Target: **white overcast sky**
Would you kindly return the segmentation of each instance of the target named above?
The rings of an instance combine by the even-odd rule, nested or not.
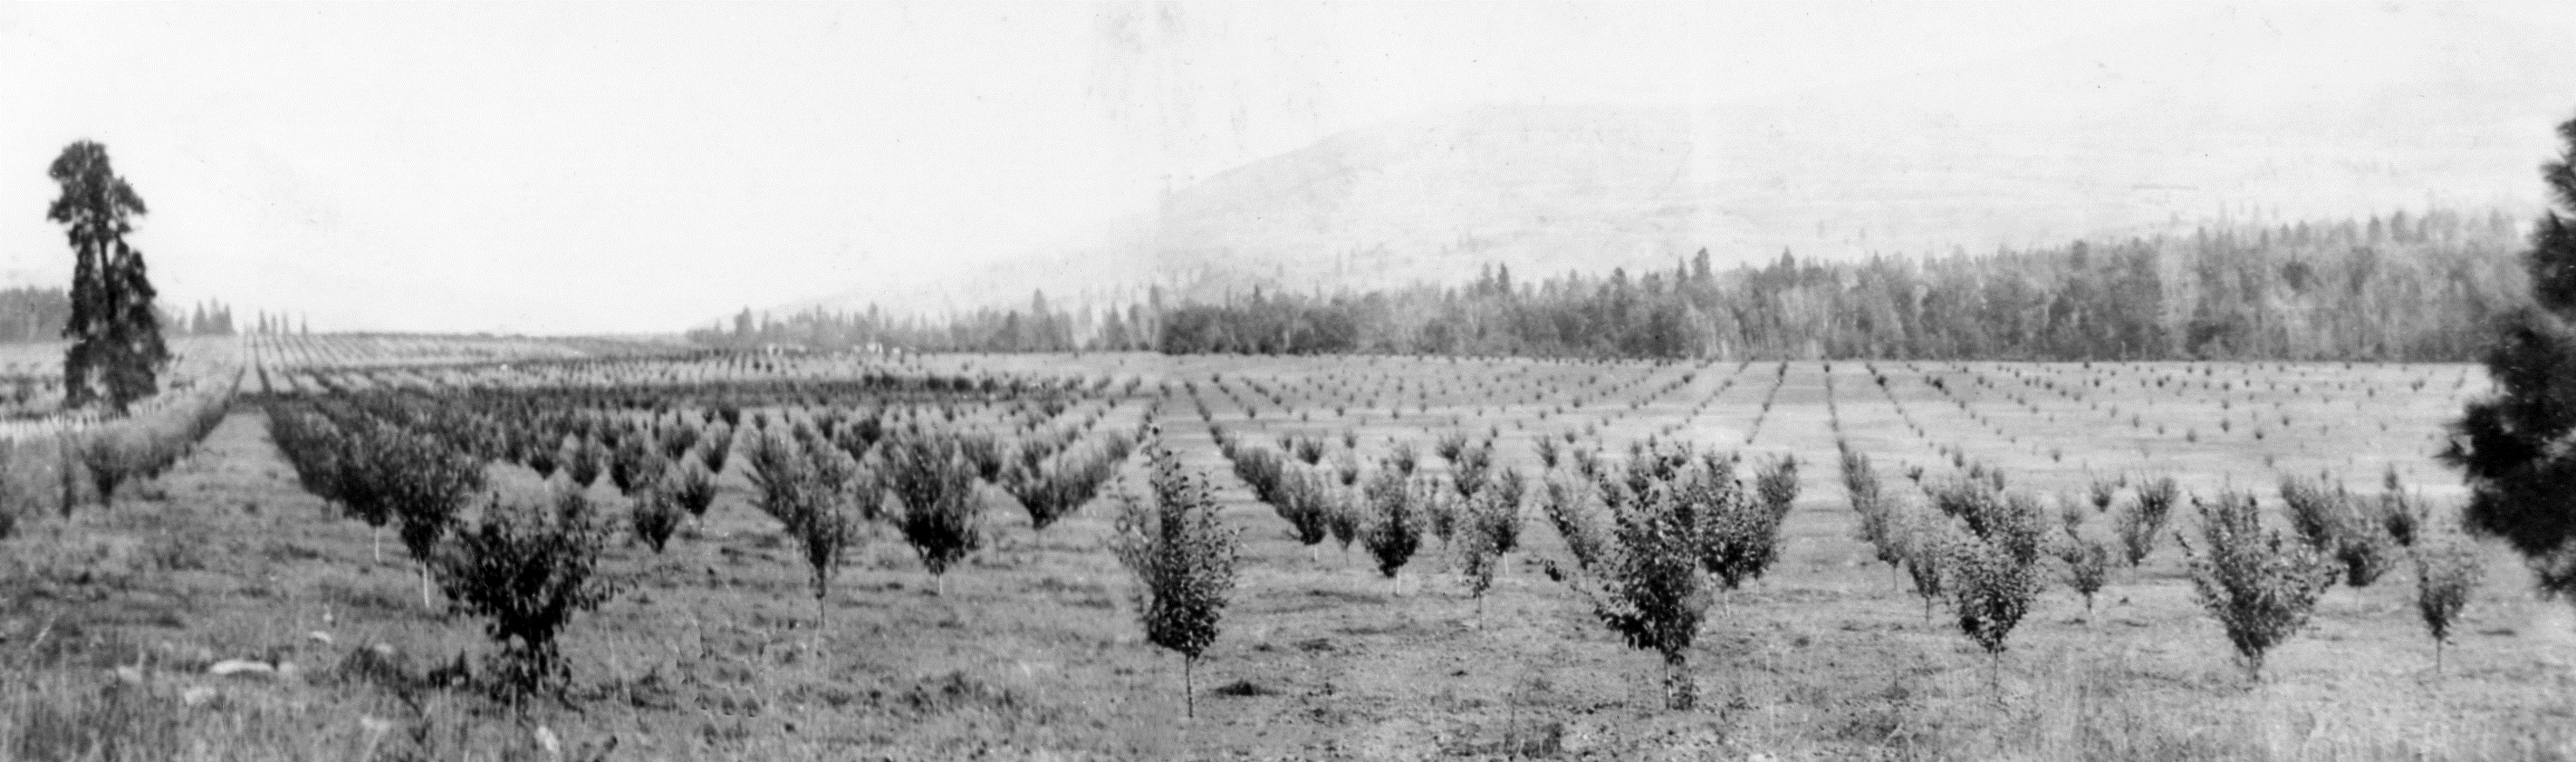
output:
[[[1445,107],[1481,103],[1694,103],[1794,93],[2121,35],[2170,35],[2176,60],[2191,58],[2193,34],[2215,28],[2273,30],[2284,45],[2367,51],[2370,36],[2302,34],[2303,26],[2361,19],[2379,34],[2403,34],[2425,16],[2465,14],[2564,25],[2558,6],[2302,6],[2073,3],[2020,4],[1075,5],[1071,4],[0,4],[0,268],[19,281],[60,282],[70,255],[41,211],[55,191],[43,169],[68,141],[98,139],[152,207],[138,235],[165,297],[309,314],[316,329],[675,331],[749,305],[775,305],[880,279],[958,278],[1147,207],[1160,189],[1366,124]],[[2094,66],[2071,58],[2033,66]]]

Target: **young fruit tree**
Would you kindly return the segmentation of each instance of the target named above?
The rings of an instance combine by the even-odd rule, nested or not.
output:
[[[1707,545],[1685,502],[1660,484],[1643,494],[1608,502],[1608,527],[1590,511],[1579,487],[1568,490],[1551,489],[1545,506],[1552,522],[1565,539],[1577,565],[1570,571],[1551,561],[1544,567],[1549,577],[1566,583],[1588,601],[1596,617],[1634,648],[1654,650],[1664,658],[1666,708],[1685,711],[1696,706],[1697,689],[1687,670],[1688,651],[1713,596],[1699,568]]]
[[[1961,631],[1991,656],[1990,681],[2000,688],[2001,659],[2008,647],[2008,639],[2041,587],[2038,565],[2046,523],[2045,512],[2036,501],[2021,495],[2004,493],[1985,482],[1970,480],[1944,486],[1932,495],[1936,509],[1966,529],[1949,544],[1950,557],[1943,570]]]
[[[881,480],[895,498],[891,519],[936,581],[935,592],[944,595],[946,571],[981,546],[983,509],[975,488],[979,467],[969,460],[958,439],[945,433],[912,429],[882,441],[878,455],[882,459]]]
[[[1749,493],[1734,479],[1733,460],[1713,453],[1703,456],[1699,465],[1666,476],[1665,482],[1702,534],[1702,565],[1729,591],[1760,577],[1778,557],[1781,521],[1787,504],[1795,499],[1794,462],[1784,458],[1765,465],[1758,473],[1755,492]],[[1781,475],[1785,473],[1789,477],[1783,489]]]
[[[2231,492],[2198,503],[2205,547],[2195,548],[2186,543],[2195,590],[2202,605],[2220,622],[2252,679],[2259,681],[2266,654],[2305,626],[2318,598],[2335,579],[2334,563],[2303,544],[2284,537],[2279,531],[2262,529],[2257,504],[2253,496]]]
[[[1149,441],[1145,448],[1150,463],[1150,496],[1144,500],[1122,492],[1123,510],[1115,521],[1112,547],[1119,560],[1137,579],[1136,600],[1148,641],[1184,656],[1185,717],[1194,717],[1194,664],[1219,633],[1219,623],[1235,582],[1239,543],[1235,531],[1219,521],[1217,505],[1203,475],[1186,474],[1176,457],[1157,441]]]
[[[2138,487],[2131,503],[2116,519],[2115,528],[2123,546],[2125,560],[2132,566],[2140,566],[2150,554],[2169,521],[2171,510],[2179,496],[2178,487],[2172,477],[2161,477]]]
[[[459,532],[433,564],[439,584],[457,611],[486,618],[485,633],[503,649],[491,659],[492,691],[513,703],[543,692],[559,692],[571,675],[554,640],[575,613],[592,610],[614,595],[614,588],[598,574],[598,562],[611,531],[576,489],[557,487],[550,506],[505,505],[495,495],[487,505],[478,525]]]
[[[2484,571],[2474,544],[2465,538],[2436,536],[2438,540],[2420,543],[2413,554],[2416,562],[2418,589],[2418,610],[2435,645],[2435,675],[2441,674],[2444,648],[2448,641],[2453,627],[2483,576]]]
[[[2065,531],[2064,541],[2058,546],[2058,558],[2066,565],[2068,585],[2083,598],[2087,616],[2093,612],[2096,594],[2107,585],[2113,558],[2113,551],[2109,544],[2097,538],[2085,535],[2077,526],[2068,526]]]
[[[1315,560],[1320,544],[1329,537],[1331,514],[1340,508],[1333,498],[1333,488],[1327,475],[1311,467],[1291,467],[1281,478],[1276,499],[1272,504],[1275,510],[1290,526],[1290,535],[1309,550],[1310,561]]]
[[[2450,441],[2440,458],[2463,471],[2471,495],[2462,519],[2472,531],[2501,537],[2527,561],[2542,591],[2559,594],[2576,592],[2576,456],[2564,444],[2576,431],[2576,407],[2565,402],[2576,397],[2576,229],[2564,214],[2576,214],[2576,119],[2557,127],[2564,147],[2561,158],[2543,166],[2542,173],[2556,207],[2543,213],[2531,232],[2531,248],[2523,255],[2533,300],[2500,319],[2483,364],[2494,391],[2467,404],[2459,419],[2450,425]]]
[[[781,522],[789,535],[798,542],[810,571],[809,584],[817,604],[817,632],[827,626],[829,586],[840,565],[842,550],[856,538],[857,521],[873,514],[875,491],[844,452],[827,444],[808,446],[787,435],[768,432],[755,435],[745,456],[752,483],[759,493],[761,509]],[[859,518],[851,516],[854,506]]]
[[[1389,579],[1396,593],[1401,593],[1400,570],[1421,546],[1422,519],[1417,501],[1420,496],[1410,479],[1400,467],[1389,465],[1380,468],[1368,481],[1363,494],[1369,511],[1359,539],[1374,559],[1381,574]]]
[[[419,565],[423,608],[434,605],[431,599],[431,569],[438,546],[454,524],[456,515],[485,486],[482,460],[449,447],[432,438],[390,426],[377,427],[371,440],[361,444],[377,462],[368,472],[383,482],[379,488],[392,514],[401,521],[396,534]]]
[[[2368,587],[2399,561],[2400,546],[2372,507],[2367,507],[2361,498],[2325,477],[2314,480],[2284,479],[2280,492],[2290,511],[2294,529],[2309,546],[2344,566],[2346,584],[2355,588]]]
[[[636,500],[630,514],[630,524],[633,538],[646,544],[657,554],[663,553],[669,540],[687,514],[686,510],[671,484],[659,484],[650,488]]]

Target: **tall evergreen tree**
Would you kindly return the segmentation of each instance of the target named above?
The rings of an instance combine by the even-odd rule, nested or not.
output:
[[[2541,170],[2558,208],[2543,213],[2531,235],[2531,247],[2523,257],[2531,285],[2531,303],[2503,315],[2484,361],[2495,391],[2468,404],[2452,428],[2451,442],[2441,457],[2462,470],[2473,495],[2463,517],[2471,529],[2503,537],[2530,562],[2545,592],[2576,592],[2576,502],[2576,452],[2570,451],[2570,435],[2576,432],[2576,316],[2576,232],[2563,214],[2576,212],[2576,119],[2558,126],[2566,148],[2560,160],[2545,164]]]
[[[61,186],[61,194],[49,207],[48,220],[64,224],[76,258],[69,319],[63,333],[71,341],[64,364],[66,405],[80,408],[103,398],[117,413],[157,390],[157,374],[169,360],[153,305],[155,291],[148,279],[143,255],[122,239],[132,228],[129,218],[147,213],[144,202],[125,180],[114,173],[104,146],[86,139],[69,145],[49,168],[49,176]]]

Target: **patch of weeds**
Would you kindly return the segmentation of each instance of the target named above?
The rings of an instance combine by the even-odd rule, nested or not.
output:
[[[971,710],[982,710],[1004,717],[1042,723],[1052,721],[1059,712],[1012,688],[986,683],[961,671],[950,672],[925,679],[892,694],[871,691],[871,702],[900,714],[918,718]]]
[[[1235,697],[1255,697],[1279,695],[1280,691],[1246,680],[1238,680],[1213,689],[1215,695]]]
[[[322,598],[344,609],[408,618],[421,612],[417,604],[408,602],[398,595],[373,587],[354,587],[335,579],[326,579],[317,584],[318,592]]]
[[[206,563],[201,550],[203,538],[194,536],[177,529],[165,529],[155,532],[146,543],[144,549],[145,557],[152,568],[167,572],[205,570]]]
[[[118,681],[95,693],[84,694],[68,700],[30,700],[16,720],[16,733],[8,742],[12,758],[45,762],[77,760],[168,760],[179,755],[184,710],[179,701]]]
[[[283,540],[271,539],[262,546],[260,553],[268,561],[280,563],[320,559],[325,557],[322,552],[299,543]]]

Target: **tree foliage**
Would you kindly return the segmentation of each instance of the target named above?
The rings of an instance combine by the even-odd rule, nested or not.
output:
[[[1137,606],[1149,641],[1184,656],[1185,713],[1194,715],[1194,692],[1189,683],[1195,662],[1219,634],[1219,624],[1234,585],[1239,549],[1237,533],[1218,518],[1218,507],[1203,476],[1185,473],[1177,457],[1156,441],[1149,441],[1145,447],[1150,466],[1150,496],[1121,495],[1125,506],[1115,521],[1112,547],[1121,563],[1138,579]]]
[[[158,375],[169,361],[154,306],[156,292],[149,280],[143,254],[126,243],[124,236],[133,230],[130,218],[148,213],[143,201],[126,180],[115,174],[104,146],[86,139],[67,146],[49,168],[48,176],[62,188],[48,209],[47,220],[63,224],[76,258],[70,297],[71,310],[62,335],[71,341],[64,358],[65,406],[79,408],[103,399],[117,414],[158,390]]]
[[[2494,391],[2467,404],[2460,417],[2450,425],[2451,439],[2441,458],[2463,471],[2472,495],[2462,515],[2469,529],[2501,537],[2528,560],[2544,592],[2576,592],[2576,587],[2576,499],[2576,457],[2566,445],[2576,430],[2576,326],[2576,231],[2565,214],[2576,214],[2576,119],[2557,128],[2566,147],[2560,159],[2543,165],[2542,173],[2556,207],[2544,212],[2534,227],[2523,263],[2529,275],[2530,302],[2498,319],[2484,364]]]

